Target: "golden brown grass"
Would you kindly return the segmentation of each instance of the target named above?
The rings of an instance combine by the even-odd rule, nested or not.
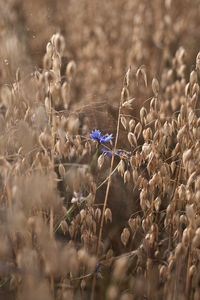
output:
[[[0,204],[0,299],[57,299],[100,299],[114,300],[145,299],[200,299],[199,285],[200,257],[200,152],[199,82],[200,70],[199,34],[200,30],[199,13],[200,1],[171,1],[167,0],[141,1],[122,0],[114,1],[42,1],[9,0],[6,4],[0,3]],[[113,141],[99,143],[90,136],[91,130],[99,129],[102,134],[113,134]]]

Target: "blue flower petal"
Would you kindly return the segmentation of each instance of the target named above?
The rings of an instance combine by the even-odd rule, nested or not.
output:
[[[113,153],[113,151],[109,150],[104,147],[103,146],[100,150],[101,153],[103,153],[109,157],[112,157]],[[117,149],[114,154],[115,155],[117,155],[119,152]]]
[[[95,129],[95,130],[90,133],[90,137],[95,140],[96,140],[100,143],[104,143],[110,141],[113,137],[113,135],[112,134],[108,135],[110,134],[106,134],[102,136],[100,130]]]
[[[111,133],[110,135],[108,134],[104,134],[106,135],[102,136],[100,140],[102,143],[110,141],[113,137]]]
[[[90,136],[92,139],[99,140],[101,136],[101,132],[100,131],[95,129],[95,130],[90,133]]]

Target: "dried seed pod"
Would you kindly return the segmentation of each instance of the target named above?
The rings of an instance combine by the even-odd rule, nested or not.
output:
[[[68,82],[64,82],[62,86],[61,87],[61,95],[65,109],[67,109],[70,103],[70,86]]]
[[[160,197],[157,197],[154,201],[154,206],[156,211],[158,212],[161,204],[161,200]]]
[[[149,225],[146,219],[145,218],[142,222],[142,228],[144,232],[146,232],[149,226]]]
[[[123,160],[120,160],[120,162],[118,166],[118,171],[121,175],[122,177],[124,175],[125,169],[125,164]]]
[[[195,248],[199,248],[200,244],[200,236],[196,234],[193,239],[192,242],[192,247]]]
[[[91,144],[87,141],[85,144],[85,148],[90,155],[91,152]]]
[[[168,81],[172,81],[173,79],[173,71],[171,68],[169,71],[168,69],[167,75],[167,79]]]
[[[179,129],[177,136],[177,141],[180,143],[182,139],[185,134],[186,130],[186,125],[183,126],[183,127]]]
[[[128,135],[128,140],[132,147],[133,146],[137,146],[137,140],[135,134],[131,132],[129,132]]]
[[[65,169],[63,165],[64,164],[59,164],[59,173],[62,178],[66,177],[65,176]]]
[[[52,57],[53,53],[53,46],[51,42],[48,42],[46,46],[46,52],[49,57]]]
[[[94,202],[94,197],[95,199],[94,195],[96,194],[97,187],[95,182],[91,182],[90,185],[91,192],[91,196],[93,197],[92,201]]]
[[[130,181],[130,174],[129,170],[126,170],[124,174],[124,183],[126,183]]]
[[[170,272],[171,274],[173,267],[174,269],[175,264],[174,259],[172,259],[169,263],[168,268],[168,272]]]
[[[132,131],[134,129],[135,125],[135,120],[133,119],[132,118],[129,122],[129,130]]]
[[[151,128],[148,127],[147,129],[143,130],[143,135],[146,142],[152,139],[152,132]],[[145,134],[144,132],[145,130]]]
[[[112,258],[114,253],[113,254],[113,250],[111,249],[109,249],[106,254],[106,260],[108,260]]]
[[[128,100],[129,96],[129,92],[127,87],[123,87],[121,94],[121,99],[122,97],[123,102]]]
[[[187,217],[185,215],[181,215],[180,218],[180,223],[187,225],[188,221],[187,223]]]
[[[81,224],[86,216],[86,210],[84,209],[83,208],[80,212],[81,220]]]
[[[178,192],[179,198],[180,200],[184,200],[185,198],[185,191],[186,193],[185,185],[181,184],[178,188]]]
[[[130,230],[129,232],[128,228],[124,228],[122,233],[121,236],[121,240],[124,246],[126,246],[130,236]]]
[[[95,214],[94,209],[93,207],[89,207],[88,209],[88,213],[92,215],[94,218]]]
[[[137,137],[137,140],[139,138],[142,131],[142,126],[140,122],[138,122],[135,128],[134,133]]]
[[[139,226],[141,225],[141,217],[138,215],[135,219],[138,227]]]
[[[105,218],[107,224],[108,220],[111,224],[112,222],[112,213],[110,209],[108,208],[106,208],[105,213]]]
[[[59,139],[56,143],[55,148],[57,152],[58,152],[61,157],[63,156],[64,152],[64,141]]]
[[[136,184],[138,180],[138,176],[139,178],[138,174],[137,169],[133,169],[132,175],[133,179],[133,182]]]
[[[121,117],[120,121],[121,119],[121,124],[122,124],[125,130],[126,130],[127,126],[127,121],[125,117]]]
[[[186,87],[185,85],[185,97],[189,97],[190,95],[190,83],[187,83]]]
[[[192,173],[188,179],[187,184],[188,189],[193,183],[195,179],[196,175],[196,171],[192,172]]]
[[[200,176],[198,176],[195,182],[195,190],[196,192],[200,191]]]
[[[199,72],[200,70],[200,51],[197,55],[196,60],[196,68]]]
[[[196,83],[193,85],[192,92],[192,97],[194,94],[198,95],[199,94],[199,90],[200,88],[198,83]]]
[[[75,237],[74,236],[75,230],[75,226],[71,225],[69,228],[69,233],[71,238]]]
[[[190,160],[192,156],[192,151],[193,150],[189,149],[185,151],[184,152],[182,157],[184,166],[185,166],[186,162]]]
[[[93,220],[91,215],[87,214],[86,214],[84,218],[85,218],[85,222],[86,222],[88,228],[91,229],[93,226]]]
[[[39,142],[44,151],[46,152],[47,149],[51,147],[51,136],[48,134],[44,132],[42,132],[39,137]]]
[[[88,207],[90,207],[94,204],[96,189],[96,185],[95,183],[91,183],[91,191],[87,197],[85,199]]]
[[[136,165],[136,160],[135,156],[131,156],[130,161],[130,162],[132,169],[135,169]]]
[[[142,123],[144,123],[144,119],[145,119],[147,115],[147,111],[145,107],[142,107],[140,110],[140,119]]]
[[[197,77],[197,73],[194,69],[190,74],[190,84],[193,85],[196,83],[197,83],[198,79]]]
[[[99,208],[98,207],[95,211],[95,217],[99,223],[100,220],[101,214],[101,209]]]
[[[144,129],[142,133],[143,137],[146,143],[147,141],[148,143],[148,135],[147,137],[146,129]]]
[[[189,270],[189,275],[190,277],[194,276],[194,275],[197,271],[197,269],[195,265],[192,265]]]
[[[188,231],[187,227],[183,232],[182,239],[183,244],[187,247],[189,243],[190,239],[188,232]]]
[[[53,63],[53,67],[52,65],[53,70],[57,76],[60,74],[61,64],[61,57],[59,53],[58,52],[54,52],[52,57]]]
[[[159,83],[157,79],[155,78],[153,78],[152,83],[152,89],[155,96],[156,98],[158,96],[159,90]]]
[[[44,75],[45,77],[45,79],[49,86],[50,84],[51,83],[55,83],[56,77],[56,73],[55,75],[54,71],[50,70],[51,71],[46,71]]]
[[[186,252],[186,248],[185,247],[182,243],[179,243],[176,247],[175,251],[175,255],[176,259],[180,258],[181,256],[185,256]]]
[[[81,281],[81,285],[80,285],[82,290],[84,290],[86,287],[86,282],[83,278]]]
[[[142,74],[144,79],[145,85],[147,88],[147,79],[146,68],[142,68],[141,71]]]
[[[52,67],[52,60],[51,56],[50,56],[47,54],[45,54],[43,58],[43,66],[44,70],[50,70]]]
[[[198,97],[198,96],[195,92],[190,100],[190,105],[191,107],[195,107]]]
[[[135,98],[131,98],[133,99],[130,99],[124,102],[122,106],[124,108],[129,109],[133,109],[132,104],[135,100]]]
[[[172,174],[173,175],[175,171],[176,167],[176,162],[173,161],[170,166]]]
[[[75,75],[76,71],[76,65],[75,60],[74,62],[73,60],[69,62],[66,68],[66,74],[69,79],[73,79]]]
[[[175,230],[173,234],[174,239],[178,240],[177,239],[179,238],[180,234],[179,230]]]
[[[172,128],[171,124],[170,123],[166,121],[164,124],[163,129],[164,134],[167,136],[171,136],[173,131]]]
[[[155,129],[159,131],[162,127],[162,125],[160,121],[160,120],[157,119],[155,122],[154,127],[155,125]]]
[[[196,235],[200,237],[200,228],[197,228],[195,232],[195,236]]]
[[[147,79],[146,68],[143,64],[137,71],[136,73],[137,85],[139,82],[139,78],[141,75],[143,79],[146,87],[147,87]]]
[[[64,220],[62,220],[60,224],[62,230],[65,235],[66,233],[67,231],[68,233],[69,228],[67,222]]]
[[[136,219],[130,218],[128,221],[128,223],[130,227],[132,232],[134,232],[136,230],[137,226]]]
[[[60,33],[56,33],[54,36],[53,43],[56,50],[56,52],[57,50],[62,57],[65,47],[65,42],[64,38]]]
[[[191,110],[188,116],[189,125],[191,126],[195,126],[196,124],[196,116],[192,110]]]
[[[177,129],[177,122],[174,118],[171,123],[172,127],[172,131],[174,131],[174,133]]]
[[[130,79],[131,67],[129,67],[128,71],[126,73],[124,80],[124,85],[128,88],[129,87]]]
[[[174,207],[172,203],[170,203],[167,207],[167,211],[166,209],[167,216],[171,215],[173,213],[173,209]]]
[[[100,170],[103,165],[104,161],[104,153],[102,153],[98,158],[98,167]]]
[[[152,149],[150,144],[146,143],[144,143],[142,147],[142,152],[143,152],[145,156],[144,158],[145,160],[148,154],[149,156],[149,152],[150,153]]]
[[[163,265],[159,268],[161,269],[159,270],[161,278],[164,279],[167,277],[167,267]]]
[[[51,108],[50,100],[49,97],[45,97],[45,108],[47,113],[49,113]]]
[[[193,205],[187,205],[186,208],[186,214],[189,221],[192,226],[196,225],[195,224],[195,214],[194,210]]]

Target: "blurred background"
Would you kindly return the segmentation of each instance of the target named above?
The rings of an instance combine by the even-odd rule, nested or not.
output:
[[[0,7],[0,82],[12,81],[18,67],[25,73],[42,67],[46,44],[54,33],[59,32],[64,36],[66,44],[64,58],[65,64],[72,59],[77,63],[77,74],[73,90],[74,101],[76,106],[85,102],[103,101],[109,99],[109,103],[118,103],[123,77],[130,65],[133,71],[144,64],[150,80],[155,76],[159,78],[165,68],[169,66],[177,50],[181,46],[185,48],[187,55],[186,60],[191,66],[199,49],[200,31],[200,0],[194,0],[155,0],[151,1],[143,0],[120,0],[116,1],[106,0],[99,1],[95,0],[61,0],[57,1],[53,0],[10,0],[6,1],[0,0]],[[192,70],[187,70],[188,74]]]

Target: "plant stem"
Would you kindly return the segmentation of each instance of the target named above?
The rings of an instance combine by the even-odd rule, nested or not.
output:
[[[103,208],[101,220],[99,233],[97,247],[97,251],[96,253],[98,259],[100,249],[102,234],[104,222],[104,217],[107,204],[109,191],[111,182],[111,178],[113,170],[114,158],[114,154],[116,151],[119,134],[120,120],[122,105],[123,101],[123,97],[121,94],[119,109],[118,113],[117,128],[115,142],[113,150],[113,154],[111,160],[110,170],[108,179],[106,191]],[[92,300],[94,300],[94,295],[96,283],[96,273],[94,273],[92,284],[91,299]]]

